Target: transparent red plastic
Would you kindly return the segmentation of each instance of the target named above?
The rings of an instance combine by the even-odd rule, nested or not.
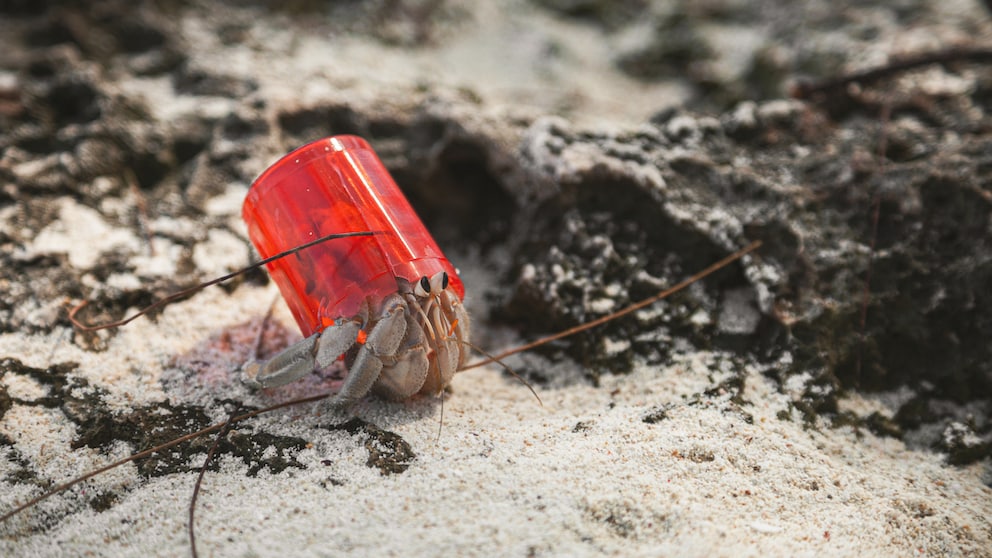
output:
[[[397,276],[413,282],[441,271],[448,271],[450,289],[463,299],[465,290],[460,279],[366,140],[353,136],[334,136],[305,145],[285,156],[262,173],[251,186],[245,200],[242,212],[250,238],[263,259],[333,233],[375,231],[376,235],[329,240],[268,264],[268,268],[305,337],[322,330],[337,318],[356,315],[365,297],[381,298],[397,291]]]

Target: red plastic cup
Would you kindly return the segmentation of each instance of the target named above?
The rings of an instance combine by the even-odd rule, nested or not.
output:
[[[464,299],[464,287],[454,267],[443,254],[367,141],[354,136],[333,136],[303,146],[283,157],[260,175],[249,189],[242,211],[250,239],[263,259],[334,233],[373,231],[374,235],[329,240],[267,264],[269,272],[281,291],[304,336],[321,331],[340,317],[352,317],[357,313],[363,300],[369,296],[375,302],[397,291],[397,277],[412,283],[441,271],[448,272],[450,286],[460,299]]]

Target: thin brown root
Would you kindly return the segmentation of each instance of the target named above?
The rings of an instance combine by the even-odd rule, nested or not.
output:
[[[228,420],[180,437],[170,441],[119,460],[59,485],[45,493],[38,496],[18,506],[0,517],[0,523],[52,496],[60,493],[78,484],[105,472],[130,462],[153,455],[158,452],[204,435],[219,431],[232,424],[252,418],[256,416],[290,406],[318,401],[330,397],[334,393],[325,393],[320,395],[292,400],[242,414]]]
[[[84,301],[72,309],[69,313],[69,319],[77,329],[88,332],[118,327],[125,325],[143,315],[174,302],[185,298],[206,288],[223,282],[284,257],[288,256],[315,245],[330,240],[351,237],[373,236],[382,232],[370,231],[343,233],[330,234],[289,250],[280,253],[223,276],[214,279],[171,294],[142,309],[136,313],[124,319],[104,324],[92,325],[86,324],[76,318],[77,313],[89,303]]]
[[[463,367],[461,371],[467,370],[488,364],[492,362],[497,362],[507,357],[590,329],[631,313],[655,303],[714,273],[760,247],[762,243],[761,241],[754,241],[746,247],[724,258],[677,284],[653,296],[613,313],[563,331],[511,349],[499,354]]]
[[[257,334],[253,344],[252,357],[255,361],[261,360],[261,350],[264,337],[265,331],[274,313],[274,310],[279,299],[278,296],[274,298],[262,320]]]
[[[861,307],[859,321],[859,340],[855,371],[855,381],[860,385],[862,373],[864,346],[866,338],[868,315],[868,309],[871,293],[871,284],[873,268],[877,244],[881,202],[880,184],[872,195],[870,209],[870,226],[869,251],[862,293]],[[882,112],[880,120],[880,134],[878,150],[876,157],[878,162],[878,177],[884,176],[886,165],[885,153],[887,149],[888,135],[888,126],[891,116],[891,103],[887,102],[882,104]]]
[[[131,167],[125,170],[125,179],[131,194],[135,199],[136,206],[138,210],[138,221],[145,241],[148,248],[148,252],[153,258],[156,254],[152,238],[152,231],[148,214],[147,200],[138,183],[137,176]]]
[[[790,92],[791,96],[798,99],[826,98],[844,90],[853,83],[868,84],[902,72],[933,64],[945,65],[960,62],[992,63],[992,49],[984,48],[950,48],[945,50],[919,54],[907,57],[894,57],[889,63],[879,67],[813,82],[798,82],[793,85]]]
[[[197,478],[190,501],[188,513],[188,532],[192,558],[198,558],[196,543],[195,530],[195,510],[197,501],[205,474],[209,466],[214,454],[222,441],[231,430],[233,414],[224,424],[213,443],[209,449],[202,466],[198,474]]]

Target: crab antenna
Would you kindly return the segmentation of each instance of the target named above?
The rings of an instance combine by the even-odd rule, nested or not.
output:
[[[88,332],[124,326],[139,317],[168,304],[184,298],[210,286],[218,284],[274,261],[298,252],[329,240],[352,237],[371,236],[382,233],[375,231],[364,231],[362,232],[336,233],[327,235],[289,250],[277,254],[259,261],[248,266],[228,274],[171,294],[142,309],[136,313],[124,319],[108,323],[95,325],[85,324],[76,318],[77,313],[87,305],[89,301],[83,301],[69,311],[69,319],[77,329]]]
[[[675,293],[725,267],[761,246],[762,241],[754,241],[746,247],[722,259],[675,285],[653,296],[613,313],[563,331],[508,350],[495,356],[490,356],[486,359],[466,365],[459,371],[464,371],[498,361],[507,357],[592,328],[646,307]]]
[[[536,399],[539,405],[543,407],[543,402],[532,385],[512,368],[501,360],[504,356],[509,356],[512,352],[496,356],[472,343],[456,338],[452,338],[460,343],[469,347],[487,358],[487,360],[467,366],[458,370],[460,372],[472,368],[480,366],[483,364],[494,362],[500,365],[507,372],[524,385],[533,395]]]

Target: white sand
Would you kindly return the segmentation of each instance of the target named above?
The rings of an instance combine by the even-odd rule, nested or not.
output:
[[[541,391],[543,409],[524,387],[488,368],[459,375],[444,408],[444,427],[437,442],[439,405],[428,400],[393,404],[370,399],[354,409],[360,418],[401,435],[418,455],[406,472],[385,477],[368,465],[363,436],[319,428],[345,420],[311,405],[277,412],[255,423],[258,430],[304,438],[313,445],[296,456],[307,467],[249,478],[239,458],[221,458],[221,472],[207,474],[198,510],[197,534],[202,555],[218,556],[439,555],[687,555],[691,556],[830,555],[836,556],[987,555],[992,547],[992,491],[981,483],[982,466],[946,468],[938,455],[906,450],[901,443],[843,429],[806,430],[800,423],[775,418],[788,402],[760,373],[749,374],[745,395],[753,425],[722,396],[688,405],[694,395],[720,381],[718,355],[701,353],[674,367],[641,369],[629,376],[607,377],[598,389],[583,385]],[[55,498],[0,527],[0,555],[181,555],[187,552],[186,509],[194,482],[193,473],[141,481],[130,465]],[[64,343],[55,347],[55,360],[80,360],[80,374],[134,404],[161,398],[160,363],[210,335],[211,326],[182,322],[197,313],[215,315],[218,324],[234,323],[270,291],[243,287],[231,297],[210,291],[171,309],[157,326],[139,322],[116,338],[107,353],[85,353]],[[92,450],[67,451],[71,433],[60,413],[15,406],[0,423],[0,431],[16,440],[16,450],[38,465],[47,477],[59,481],[108,460]],[[0,352],[40,367],[52,354],[51,339],[0,336]],[[231,377],[228,384],[190,385],[184,399],[211,389],[260,404],[298,395],[302,385],[252,396]],[[92,512],[85,496],[105,490],[125,493],[107,512]],[[4,511],[30,494],[23,486],[4,485],[0,503]],[[3,382],[27,398],[31,389],[8,375]],[[650,425],[641,419],[667,405],[667,418]],[[31,532],[54,516],[60,519],[49,528]],[[115,457],[131,451],[119,446]]]

